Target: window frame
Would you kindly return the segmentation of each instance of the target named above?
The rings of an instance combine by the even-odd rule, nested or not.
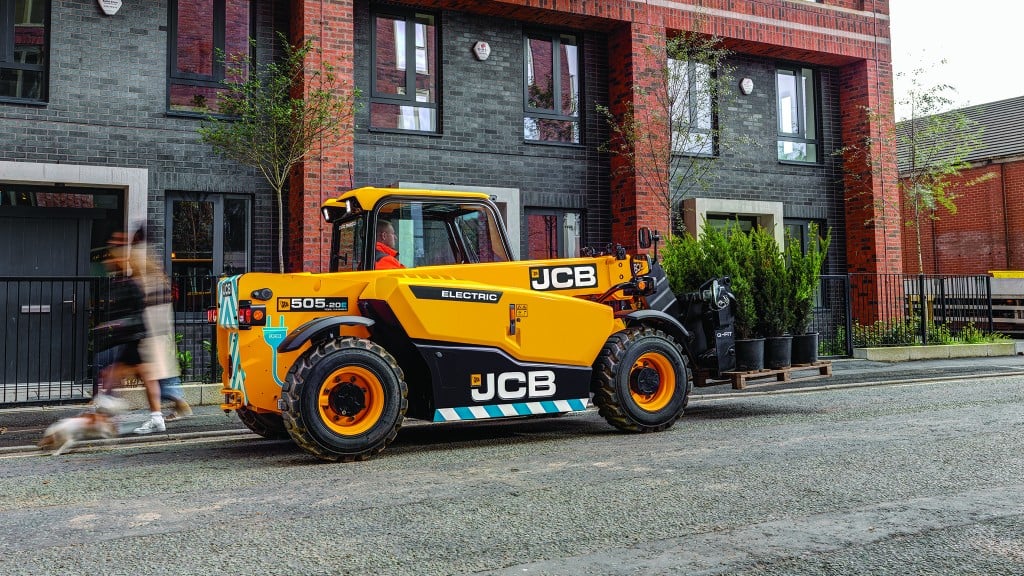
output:
[[[245,272],[252,271],[254,256],[254,234],[253,217],[256,208],[254,195],[245,193],[213,193],[176,190],[166,192],[164,200],[165,219],[164,224],[164,268],[172,279],[174,272],[173,264],[174,202],[211,202],[213,206],[211,271],[215,277],[224,273],[224,236],[225,202],[229,200],[241,200],[245,202],[247,212],[245,237],[246,241],[246,255]]]
[[[583,131],[584,123],[582,102],[584,97],[582,35],[576,32],[529,28],[523,30],[523,68],[522,72],[523,86],[523,113],[524,125],[528,118],[572,122],[576,123],[577,142],[527,139],[524,131],[523,137],[524,143],[574,147],[583,146]],[[552,43],[552,100],[560,106],[562,101],[561,70],[561,60],[555,55],[560,54],[561,39],[566,36],[571,37],[577,50],[577,75],[576,116],[561,114],[555,109],[543,109],[530,106],[529,83],[529,61],[530,47],[529,43],[531,39],[547,40]]]
[[[45,2],[43,21],[43,38],[42,57],[43,63],[38,65],[14,62],[15,34],[15,0],[0,0],[0,70],[21,70],[41,73],[40,98],[23,98],[0,95],[0,102],[7,103],[30,104],[44,105],[49,103],[49,84],[51,27],[52,0],[35,0]]]
[[[673,156],[708,158],[713,158],[718,156],[719,147],[717,131],[718,111],[715,101],[716,95],[711,90],[711,85],[717,81],[717,71],[705,63],[668,57],[667,62],[669,98],[671,106],[677,106],[676,99],[672,94],[675,69],[673,62],[677,62],[679,66],[686,65],[686,102],[688,134],[700,134],[705,143],[701,148],[708,148],[708,152],[686,150],[687,142],[677,143],[675,126],[670,126],[671,132],[670,136],[673,140],[672,151]],[[709,87],[706,101],[700,102],[699,96],[692,87],[697,84],[697,66],[702,66],[707,68]],[[708,128],[701,128],[696,120],[702,113],[706,113],[710,124]],[[670,114],[670,122],[675,117]]]
[[[178,52],[178,3],[188,0],[169,0],[168,5],[168,42],[167,79],[165,93],[165,114],[173,116],[206,118],[206,113],[197,111],[177,110],[171,108],[171,98],[172,86],[176,84],[214,88],[222,88],[225,77],[225,66],[223,61],[217,57],[218,50],[223,54],[226,42],[226,8],[227,0],[213,0],[213,31],[212,74],[178,73],[176,67]],[[249,59],[254,58],[254,32],[256,13],[256,0],[248,0],[249,30],[247,36],[249,47]],[[225,118],[230,116],[208,110],[213,117]]]
[[[821,165],[823,161],[821,134],[821,80],[819,71],[811,67],[798,64],[780,64],[776,66],[775,75],[776,101],[777,159],[779,163],[799,165]],[[787,72],[793,75],[797,101],[803,105],[797,105],[797,133],[783,133],[780,128],[781,107],[781,96],[778,89],[780,73]],[[790,159],[779,157],[778,146],[784,142],[808,145],[813,145],[815,149],[815,156],[813,160]],[[805,73],[810,73],[810,95],[804,88]],[[808,132],[808,116],[813,122],[813,134]]]
[[[441,19],[440,14],[427,10],[415,10],[387,7],[376,7],[370,13],[370,86],[368,130],[372,132],[383,132],[428,135],[440,135],[442,131],[441,104],[442,96],[442,56]],[[380,93],[377,88],[377,20],[381,15],[397,20],[401,18],[405,23],[405,95]],[[435,103],[416,100],[416,76],[419,72],[416,37],[416,24],[417,14],[433,17],[435,61],[434,78]],[[373,104],[412,107],[417,114],[422,109],[433,110],[435,127],[431,130],[422,130],[373,126]],[[430,40],[425,38],[425,50],[429,50]],[[399,60],[396,48],[396,66]],[[411,67],[407,64],[411,61],[415,64]],[[429,53],[424,58],[429,62]],[[426,73],[431,74],[429,68]]]

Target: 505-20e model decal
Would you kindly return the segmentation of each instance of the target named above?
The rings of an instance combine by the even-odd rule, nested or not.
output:
[[[593,263],[584,265],[562,266],[539,266],[530,268],[530,285],[533,290],[541,291],[556,290],[564,290],[578,288],[590,288],[598,286],[597,267]]]
[[[277,300],[277,308],[279,312],[333,311],[340,312],[348,311],[348,297],[279,297]]]

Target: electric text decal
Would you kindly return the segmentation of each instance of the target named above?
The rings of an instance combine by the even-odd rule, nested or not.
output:
[[[464,288],[450,288],[423,286],[410,286],[410,288],[416,298],[421,299],[444,300],[464,302],[472,302],[493,304],[499,302],[502,295],[502,291],[468,289]]]

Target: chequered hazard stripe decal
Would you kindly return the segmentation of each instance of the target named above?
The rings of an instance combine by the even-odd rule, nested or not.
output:
[[[495,405],[448,408],[439,409],[435,411],[434,422],[440,422],[483,419],[558,413],[586,410],[589,402],[589,398],[562,400]]]
[[[245,387],[246,374],[241,365],[239,350],[239,336],[238,332],[232,332],[229,336],[229,357],[231,360],[231,368],[230,389],[238,390],[242,391],[243,401],[248,405],[247,393]]]

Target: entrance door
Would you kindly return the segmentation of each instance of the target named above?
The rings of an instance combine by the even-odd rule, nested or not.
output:
[[[88,303],[88,281],[66,277],[86,274],[92,219],[61,215],[63,211],[27,208],[6,210],[0,217],[0,311],[5,334],[0,344],[0,375],[3,379],[2,403],[21,401],[46,400],[68,397],[70,383],[83,381],[86,371],[86,323]]]

